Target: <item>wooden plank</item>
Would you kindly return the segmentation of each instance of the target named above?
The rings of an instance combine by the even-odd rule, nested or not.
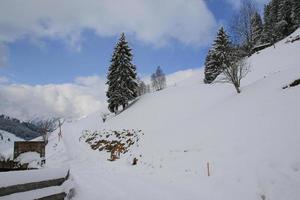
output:
[[[34,200],[64,200],[64,198],[65,198],[67,194],[63,192],[63,193],[56,194],[40,198]]]
[[[48,187],[40,189],[23,192],[11,194],[6,196],[0,197],[0,200],[32,200],[41,199],[45,197],[51,198],[53,199],[57,198],[58,199],[62,197],[63,195],[60,193],[66,193],[66,196],[68,196],[67,192],[64,187],[63,185],[59,186],[56,186]]]
[[[55,186],[59,186],[67,179],[68,175],[67,176],[67,177],[56,179],[42,181],[16,185],[5,187],[1,187],[0,190],[0,197],[16,193],[22,192],[39,189],[47,187]]]

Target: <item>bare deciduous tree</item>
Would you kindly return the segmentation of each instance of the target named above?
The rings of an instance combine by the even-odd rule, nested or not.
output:
[[[163,89],[166,88],[166,77],[162,70],[160,66],[158,66],[155,72],[151,76],[151,80],[152,86],[155,91],[158,91]]]
[[[137,90],[138,96],[141,96],[149,92],[147,89],[147,86],[144,81],[142,81],[138,76],[137,80],[138,86]]]
[[[41,119],[40,119],[39,118],[31,121],[31,123],[35,125],[37,127],[37,131],[41,133],[43,140],[47,145],[48,141],[49,133],[50,133],[56,130],[60,125],[61,124],[59,120],[61,119],[57,118]]]
[[[246,63],[244,59],[236,59],[232,61],[224,68],[224,69],[217,81],[218,82],[224,83],[228,83],[232,84],[235,88],[237,93],[241,93],[240,87],[241,81],[248,73],[250,69],[250,65]]]
[[[239,44],[244,47],[248,54],[252,53],[251,52],[253,40],[253,32],[251,24],[251,20],[257,11],[256,5],[253,0],[243,0],[238,14],[233,18],[230,28],[231,28],[231,33],[235,42]]]

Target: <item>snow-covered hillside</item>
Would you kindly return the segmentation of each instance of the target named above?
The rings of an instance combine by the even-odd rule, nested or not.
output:
[[[242,94],[236,94],[233,86],[221,84],[204,85],[202,72],[165,90],[145,95],[127,110],[103,124],[99,112],[93,115],[76,122],[65,124],[63,131],[63,140],[59,142],[57,137],[53,135],[48,146],[48,167],[55,167],[68,164],[71,168],[71,173],[77,185],[75,199],[104,199],[108,200],[113,199],[189,199],[218,200],[222,199],[235,200],[269,200],[298,200],[300,196],[300,125],[298,121],[300,112],[300,85],[292,88],[282,89],[282,87],[300,78],[300,40],[293,43],[285,43],[286,39],[277,44],[254,55],[247,60],[251,66],[251,71],[242,82]],[[124,129],[141,129],[144,134],[141,138],[138,148],[133,149],[132,155],[126,154],[121,159],[114,162],[106,161],[109,155],[98,151],[91,150],[89,146],[79,140],[83,130],[119,130]],[[133,157],[138,157],[138,164],[134,166],[130,165]],[[211,176],[207,177],[207,162],[211,168]],[[300,29],[291,35],[300,35]]]
[[[24,140],[15,136],[15,135],[5,131],[1,130],[0,131],[0,159],[5,159],[12,158],[13,156],[14,141],[22,141]]]

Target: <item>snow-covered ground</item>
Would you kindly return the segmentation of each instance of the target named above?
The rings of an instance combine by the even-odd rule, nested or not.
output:
[[[15,135],[6,131],[0,130],[0,160],[3,159],[12,159],[13,157],[14,140],[15,141],[22,141],[24,140],[20,138],[15,136]]]
[[[133,105],[127,110],[103,124],[99,112],[78,121],[63,124],[63,136],[60,141],[56,133],[52,135],[46,150],[46,167],[53,168],[70,167],[72,176],[75,181],[76,195],[73,199],[84,200],[96,200],[100,199],[111,200],[128,199],[135,200],[146,199],[153,200],[160,199],[165,200],[169,199],[238,200],[283,200],[300,200],[300,125],[299,121],[300,107],[300,85],[292,88],[282,89],[282,87],[300,78],[300,41],[285,44],[285,40],[252,56],[248,60],[252,70],[242,82],[242,94],[236,94],[233,86],[223,84],[203,85],[203,71],[198,74],[162,91],[144,95]],[[132,150],[131,154],[123,155],[120,160],[113,162],[107,161],[109,154],[102,152],[94,151],[85,143],[79,140],[84,130],[104,130],[141,129],[144,134],[139,142],[139,147]],[[131,165],[132,157],[138,157],[138,163],[135,167]],[[207,162],[210,166],[211,176],[207,176]],[[300,35],[300,29],[292,35]]]

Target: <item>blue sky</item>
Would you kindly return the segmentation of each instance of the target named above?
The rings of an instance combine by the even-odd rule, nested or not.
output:
[[[41,38],[34,40],[30,37],[25,35],[6,45],[8,52],[8,60],[5,67],[0,68],[0,75],[8,78],[13,82],[33,85],[38,84],[60,83],[71,82],[78,76],[85,76],[96,75],[105,76],[113,48],[118,38],[117,34],[110,36],[100,36],[91,30],[82,30],[80,42],[80,50],[75,50],[68,46],[64,40],[59,38]],[[137,66],[138,72],[141,76],[151,74],[159,64],[167,74],[180,70],[191,68],[197,68],[203,65],[203,61],[209,45],[189,44],[185,44],[179,41],[172,39],[162,46],[158,46],[146,43],[135,38],[134,34],[128,33],[127,37],[134,54],[134,62]],[[206,3],[207,7],[213,14],[216,21],[216,25],[211,33],[215,33],[215,28],[222,24],[226,24],[232,15],[236,10],[230,2],[213,0]],[[211,42],[212,37],[206,39],[207,41]],[[202,26],[200,20],[198,26]]]
[[[95,112],[107,112],[106,85],[106,74],[110,61],[113,49],[121,33],[125,32],[126,36],[134,55],[134,63],[137,67],[138,74],[145,80],[149,80],[149,76],[159,64],[167,75],[167,85],[172,86],[181,81],[192,76],[201,76],[204,59],[218,28],[222,25],[226,26],[239,7],[240,0],[106,0],[91,0],[87,1],[79,0],[26,0],[26,4],[20,5],[20,0],[1,0],[0,5],[0,114],[5,114],[22,119],[30,119],[43,115],[50,116],[79,117],[85,116]],[[261,6],[269,0],[254,0]]]

